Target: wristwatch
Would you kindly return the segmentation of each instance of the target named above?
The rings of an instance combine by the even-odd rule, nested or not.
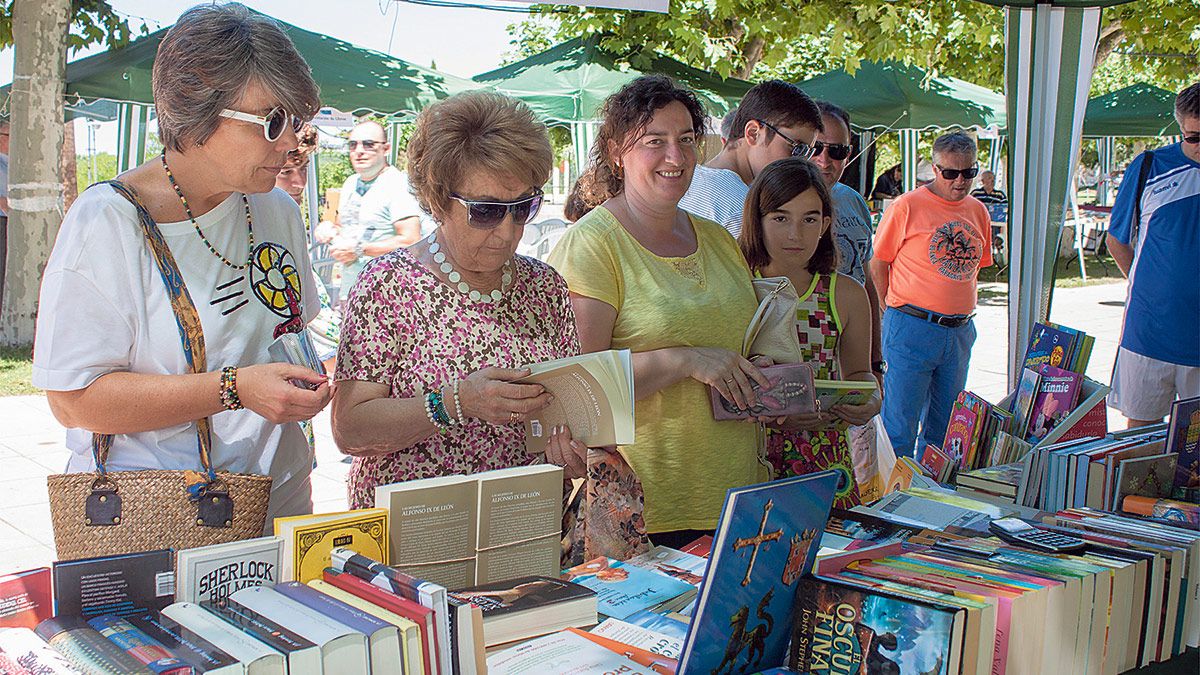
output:
[[[356,258],[360,258],[364,257],[364,244],[360,240],[355,246],[353,250]]]
[[[879,360],[877,361],[873,361],[871,365],[873,372],[883,375],[887,373],[888,365],[885,360]]]

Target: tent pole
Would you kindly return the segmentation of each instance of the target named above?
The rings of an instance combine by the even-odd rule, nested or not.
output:
[[[137,134],[136,138],[137,142],[134,158],[133,166],[137,166],[144,162],[146,158],[146,154],[148,135],[149,106],[141,105],[136,106],[137,118]]]
[[[872,178],[869,171],[870,167],[868,160],[870,146],[875,136],[874,132],[867,130],[858,133],[859,141],[859,155],[858,159],[859,171],[859,182],[858,191],[860,195],[869,196],[869,190],[873,187]]]
[[[398,167],[398,160],[399,154],[398,143],[400,136],[400,124],[394,120],[388,123],[388,135],[390,146],[389,162],[393,166]]]
[[[916,188],[917,183],[918,150],[919,132],[915,129],[899,129],[902,163],[902,172],[903,188],[906,193]]]

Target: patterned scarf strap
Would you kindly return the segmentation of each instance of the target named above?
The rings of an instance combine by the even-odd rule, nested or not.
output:
[[[103,182],[111,187],[134,206],[137,212],[142,230],[168,294],[179,332],[185,357],[193,373],[197,374],[207,372],[206,353],[202,326],[198,313],[173,256],[156,223],[139,199],[135,190],[124,183],[113,180]],[[207,417],[197,420],[197,445],[200,462],[210,483],[216,480],[216,474],[211,463],[211,420]],[[113,442],[113,435],[93,434],[93,454],[98,472],[103,476],[106,472],[105,464]]]

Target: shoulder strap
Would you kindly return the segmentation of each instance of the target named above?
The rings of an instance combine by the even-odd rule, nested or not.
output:
[[[1152,167],[1154,153],[1152,150],[1148,150],[1143,153],[1143,160],[1139,172],[1135,191],[1129,242],[1131,246],[1134,246],[1139,234],[1141,215],[1141,204],[1147,180]]]
[[[161,277],[165,285],[176,321],[185,357],[192,372],[197,374],[207,372],[205,341],[199,315],[172,254],[153,218],[138,198],[136,191],[126,184],[116,180],[102,182],[111,187],[135,207],[144,236],[154,258]],[[211,442],[211,420],[207,417],[197,420],[197,445],[201,464],[210,481],[215,480],[216,476],[210,460]],[[113,441],[112,435],[93,434],[93,453],[98,472],[102,475],[106,472],[105,463]]]

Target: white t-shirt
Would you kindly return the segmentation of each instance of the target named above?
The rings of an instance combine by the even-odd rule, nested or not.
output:
[[[63,392],[85,388],[102,375],[122,371],[155,374],[190,374],[166,288],[145,239],[133,206],[106,184],[85,190],[67,214],[48,262],[40,293],[32,381],[39,388]],[[269,193],[249,196],[256,248],[252,266],[240,271],[225,266],[207,248],[189,221],[159,224],[159,228],[174,257],[202,322],[209,371],[272,361],[266,351],[277,325],[297,318],[306,323],[319,312],[301,215],[294,200],[277,188]],[[312,455],[298,423],[274,425],[252,411],[244,409],[212,415],[212,462],[217,469],[272,476],[276,488],[291,478],[302,478],[312,471]],[[146,432],[116,435],[108,463],[109,469],[199,469],[195,423]],[[243,195],[235,193],[196,221],[210,242],[231,261],[240,261],[249,252]],[[67,429],[67,446],[72,452],[66,472],[93,471],[90,431]],[[275,494],[271,502],[288,501],[290,496]],[[280,291],[290,287],[296,296]]]
[[[744,204],[749,188],[736,172],[726,169],[716,169],[697,164],[689,190],[679,202],[679,207],[692,214],[719,223],[736,238],[740,233],[742,224]]]
[[[386,239],[395,235],[394,222],[405,218],[421,215],[421,210],[411,190],[406,174],[389,164],[368,184],[360,184],[360,177],[354,172],[346,179],[340,192],[339,221],[341,225],[340,237],[352,246],[359,243],[366,244]],[[362,256],[355,262],[344,267],[341,286],[341,297],[345,298],[370,257]]]
[[[835,183],[831,189],[831,194],[834,210],[834,228],[835,240],[840,253],[839,272],[852,277],[861,284],[865,284],[868,263],[873,254],[872,242],[871,215],[863,197],[854,189],[842,183]]]

